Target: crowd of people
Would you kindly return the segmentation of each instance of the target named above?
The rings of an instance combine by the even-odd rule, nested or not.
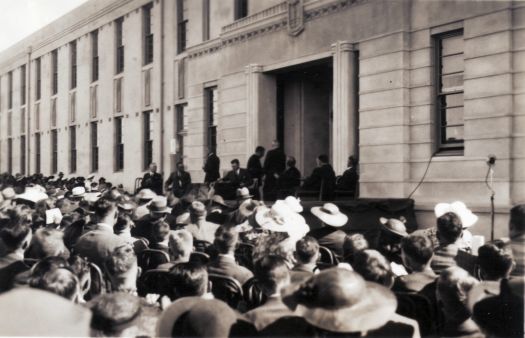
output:
[[[381,218],[379,234],[375,236],[347,230],[353,219],[332,202],[323,202],[306,210],[304,201],[292,195],[270,202],[257,199],[246,186],[236,186],[235,200],[226,199],[213,187],[204,195],[191,188],[178,189],[192,180],[181,165],[164,183],[153,166],[143,181],[149,186],[132,193],[101,178],[28,176],[0,174],[0,334],[6,336],[35,336],[264,337],[268,336],[323,337],[523,337],[523,307],[525,223],[525,203],[510,209],[509,238],[492,241],[475,248],[469,229],[479,218],[461,202],[441,203],[435,207],[436,225],[409,233],[402,217]],[[249,173],[250,177],[280,180],[284,172],[261,165],[258,172]],[[222,181],[239,177],[236,166]],[[207,179],[217,181],[220,176],[207,173]],[[259,162],[265,149],[257,149]]]

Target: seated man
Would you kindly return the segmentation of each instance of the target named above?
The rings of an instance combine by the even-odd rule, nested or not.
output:
[[[136,282],[139,274],[139,269],[137,261],[137,258],[133,249],[129,244],[125,244],[114,249],[105,261],[105,268],[111,284],[111,289],[114,291],[119,291],[136,294],[137,288]]]
[[[169,235],[169,249],[171,254],[171,258],[170,262],[160,265],[156,268],[159,269],[169,270],[176,264],[189,262],[191,254],[193,251],[193,238],[190,232],[185,229],[172,231]]]
[[[144,188],[150,189],[156,193],[158,195],[162,195],[163,191],[163,180],[161,174],[157,173],[157,167],[156,163],[151,163],[149,166],[149,170],[143,177],[141,185],[141,189],[146,189]]]
[[[259,287],[267,298],[267,301],[262,305],[246,313],[245,317],[253,323],[257,330],[261,330],[274,322],[280,318],[291,315],[292,311],[282,302],[281,295],[281,290],[290,284],[290,274],[286,263],[284,259],[280,257],[270,255],[257,260],[254,265],[254,273]]]
[[[296,242],[296,249],[294,254],[296,261],[294,268],[290,271],[291,283],[300,283],[311,277],[314,273],[317,268],[317,261],[319,258],[319,245],[316,239],[310,236],[306,236]]]
[[[165,184],[166,191],[171,191],[175,197],[180,198],[191,190],[192,183],[190,174],[186,171],[182,162],[177,162],[177,169],[175,172],[171,173],[168,179]]]
[[[365,280],[377,283],[391,289],[394,282],[394,275],[391,269],[390,262],[376,250],[368,249],[359,252],[355,255],[354,260],[353,269],[362,276]]]
[[[49,269],[38,276],[31,279],[29,284],[31,287],[51,292],[77,303],[81,299],[80,290],[80,284],[78,278],[72,271],[67,268],[63,267],[58,268],[48,264]]]
[[[151,232],[152,230],[151,238],[152,240],[150,244],[150,249],[160,250],[165,252],[169,254],[169,243],[170,227],[167,223],[163,221],[159,221],[152,224]]]
[[[232,170],[227,173],[220,181],[223,184],[216,185],[217,193],[222,196],[226,199],[235,199],[235,193],[239,188],[251,186],[253,182],[251,177],[247,169],[240,168],[240,163],[238,159],[234,159],[230,162]]]
[[[305,179],[302,189],[310,191],[320,191],[322,187],[321,200],[325,201],[329,200],[333,200],[335,189],[335,184],[336,178],[335,173],[332,167],[329,163],[328,155],[320,155],[317,159],[317,167],[313,171],[311,175]]]
[[[152,236],[152,228],[155,223],[164,222],[168,223],[170,227],[175,225],[175,221],[174,217],[170,215],[171,210],[168,206],[167,198],[163,196],[158,196],[153,198],[147,206],[148,214],[144,216],[140,219],[135,222],[136,226],[132,231],[132,235],[138,237],[142,237],[146,238],[150,242],[156,241]]]
[[[341,176],[337,178],[337,182],[336,187],[337,190],[347,191],[355,193],[357,186],[358,180],[357,161],[353,156],[349,156],[347,164],[347,168]]]
[[[462,231],[462,226],[460,218],[454,213],[448,212],[437,219],[437,237],[440,245],[434,250],[434,256],[431,263],[432,270],[438,274],[443,270],[449,267],[457,266],[456,258],[460,249],[458,243],[461,237]]]
[[[234,252],[238,241],[238,233],[235,229],[222,226],[217,229],[215,236],[213,244],[218,253],[216,257],[212,259],[208,266],[208,272],[211,273],[223,275],[231,277],[237,280],[242,285],[253,276],[252,272],[246,268],[237,264],[235,260]]]
[[[64,236],[63,232],[55,229],[49,228],[41,228],[36,230],[32,238],[31,243],[26,253],[26,258],[41,259],[51,256],[59,256],[63,257],[67,259],[69,256],[69,251],[66,247],[63,240]]]
[[[296,167],[296,161],[294,157],[288,156],[286,162],[286,168],[284,172],[278,177],[279,198],[285,198],[288,196],[294,196],[301,183],[301,175],[300,171]]]
[[[190,223],[184,228],[187,230],[193,235],[194,240],[205,241],[211,243],[215,240],[215,232],[219,226],[217,224],[206,221],[206,217],[207,213],[206,208],[203,203],[198,201],[193,201],[189,207],[190,217]]]
[[[397,277],[392,290],[399,292],[419,292],[427,285],[435,280],[437,276],[431,268],[430,266],[433,254],[432,244],[429,239],[424,236],[416,235],[412,235],[403,238],[401,244],[401,255],[403,263],[409,273],[408,275]]]
[[[200,264],[189,262],[175,265],[170,271],[170,275],[173,283],[173,291],[174,299],[178,299],[184,297],[200,297],[208,299],[214,298],[211,292],[211,285],[208,279],[208,274],[205,267]]]

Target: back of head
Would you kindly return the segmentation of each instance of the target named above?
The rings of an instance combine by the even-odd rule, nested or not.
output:
[[[41,228],[36,230],[33,236],[28,253],[28,257],[39,259],[51,256],[63,256],[66,258],[70,255],[63,241],[64,233],[58,230],[51,228]]]
[[[114,249],[114,250],[106,260],[105,263],[106,270],[110,276],[114,278],[118,278],[125,275],[137,267],[137,258],[135,253],[133,249],[130,245],[123,245]]]
[[[410,265],[410,268],[414,268],[421,267],[427,265],[430,261],[433,255],[433,250],[431,241],[427,237],[419,235],[411,235],[407,237],[404,237],[401,241],[401,246],[402,254],[409,259],[405,260],[405,264]]]
[[[51,292],[70,300],[74,300],[79,293],[79,281],[75,274],[67,268],[63,267],[51,267],[50,269],[41,275],[31,279],[30,284],[31,287]]]
[[[367,249],[357,252],[355,255],[352,267],[353,267],[355,271],[359,273],[365,280],[378,283],[389,288],[393,285],[394,279],[394,275],[391,269],[390,264],[387,259],[376,250]]]
[[[175,260],[178,260],[182,258],[189,258],[191,253],[193,249],[193,238],[192,234],[188,231],[183,229],[184,230],[178,230],[170,232],[169,241],[169,247],[172,254]]]
[[[485,244],[478,249],[478,258],[477,260],[484,279],[489,280],[498,280],[502,278],[507,278],[510,274],[514,263],[510,247],[500,240],[496,240]]]
[[[441,216],[437,220],[437,234],[440,244],[444,245],[449,244],[456,242],[461,235],[462,231],[462,225],[461,220],[455,213],[449,212]]]
[[[156,222],[153,222],[151,228],[152,236],[156,241],[161,242],[167,239],[170,233],[170,228],[169,224],[161,220],[160,220]]]
[[[139,298],[131,294],[122,292],[102,294],[88,304],[93,314],[91,325],[94,335],[115,336],[120,336],[125,329],[135,324],[135,320],[140,313],[141,309],[141,303]]]
[[[281,288],[290,283],[290,274],[285,259],[279,256],[270,255],[257,260],[254,264],[254,275],[257,280],[260,287],[267,296],[270,296],[280,291]]]
[[[319,255],[319,245],[317,240],[313,237],[309,236],[305,236],[296,243],[296,249],[295,254],[296,258],[300,263],[304,264],[315,263]]]
[[[347,235],[345,238],[343,246],[343,250],[345,261],[350,264],[352,264],[356,253],[360,251],[368,249],[369,247],[368,241],[366,239],[361,233],[355,233],[357,234]]]
[[[31,229],[28,225],[20,222],[16,222],[8,221],[0,230],[0,239],[9,252],[22,248],[22,249],[26,249],[29,244]]]
[[[468,293],[476,283],[478,283],[476,279],[470,276],[468,272],[459,267],[449,267],[441,272],[439,277],[437,280],[437,291],[439,299],[445,304],[457,305],[464,304],[467,298]]]
[[[262,146],[257,146],[255,150],[256,153],[263,153],[265,152],[265,148]]]
[[[232,253],[235,249],[236,245],[238,241],[238,233],[233,227],[220,226],[215,233],[215,239],[213,244],[214,246],[220,254],[225,254]]]
[[[185,263],[181,263],[174,266],[170,271],[171,276],[174,288],[174,293],[177,298],[195,296],[202,296],[207,292],[208,286],[208,274],[206,268],[201,264],[194,262],[189,262]]]
[[[323,154],[319,156],[318,155],[318,159],[321,163],[325,163],[325,164],[329,162],[328,156],[324,154]]]
[[[108,216],[116,207],[115,203],[109,199],[105,197],[99,199],[94,203],[93,208],[94,211],[96,216],[100,219],[102,219]]]
[[[521,235],[525,233],[525,204],[519,204],[510,209],[510,215],[509,226],[510,234],[510,238]]]

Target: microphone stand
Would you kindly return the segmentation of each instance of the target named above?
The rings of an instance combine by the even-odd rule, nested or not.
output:
[[[491,191],[490,201],[491,205],[491,241],[495,240],[494,239],[494,231],[495,211],[494,202],[495,192],[493,188],[493,183],[494,173],[493,164],[489,164],[489,166],[485,180],[485,183],[490,191]]]

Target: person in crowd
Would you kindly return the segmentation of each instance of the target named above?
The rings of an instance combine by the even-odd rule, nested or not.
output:
[[[342,257],[343,255],[343,247],[346,235],[346,233],[340,229],[348,223],[348,216],[341,212],[335,204],[331,203],[326,203],[321,207],[312,207],[310,212],[322,222],[322,228],[312,229],[309,233],[309,235],[317,239],[319,245],[323,246],[333,251],[337,256]]]
[[[389,288],[393,286],[395,276],[391,269],[389,261],[377,251],[372,249],[366,249],[356,253],[352,267],[359,274],[367,281],[374,282]]]
[[[352,266],[354,259],[356,253],[360,251],[368,249],[369,247],[368,241],[366,239],[363,235],[359,233],[354,234],[346,235],[343,245],[343,261]]]
[[[235,190],[244,187],[249,187],[252,183],[252,179],[247,169],[240,168],[240,163],[238,159],[234,159],[230,162],[232,170],[227,173],[222,179],[222,182],[230,184],[231,188]]]
[[[291,269],[295,266],[296,262],[294,257],[296,240],[292,239],[288,233],[284,232],[271,232],[265,231],[256,238],[252,254],[253,262],[255,262],[269,255],[279,256],[284,260],[288,268]]]
[[[64,236],[64,232],[51,228],[39,228],[34,232],[30,245],[25,253],[25,257],[39,260],[46,257],[53,256],[58,256],[66,258],[69,258],[70,252],[66,247],[63,240]]]
[[[158,269],[169,270],[177,264],[189,262],[191,255],[193,251],[193,238],[190,232],[186,230],[183,229],[179,230],[171,231],[169,235],[169,240],[170,262],[162,264],[157,267]]]
[[[510,245],[512,249],[514,259],[516,264],[514,269],[511,275],[518,277],[522,277],[525,273],[525,204],[519,204],[510,209],[509,229]]]
[[[309,278],[314,274],[317,269],[317,262],[320,256],[319,249],[319,245],[316,239],[310,236],[306,236],[296,242],[296,246],[295,255],[296,263],[294,267],[290,272],[291,278],[291,283],[299,283],[304,281]]]
[[[51,268],[40,275],[31,279],[29,283],[30,287],[43,290],[48,291],[63,297],[71,301],[78,303],[81,298],[80,291],[80,283],[77,277],[69,268],[63,267],[56,268],[51,266],[47,266]]]
[[[167,199],[163,196],[156,196],[147,206],[149,213],[140,219],[136,221],[136,227],[132,230],[132,235],[136,237],[144,237],[151,243],[157,240],[153,236],[153,228],[155,223],[165,222],[169,224],[169,220],[171,209],[167,205]]]
[[[152,249],[163,251],[169,254],[169,245],[170,227],[167,223],[163,221],[158,221],[160,222],[155,222],[151,224],[151,241],[149,246],[151,250]]]
[[[264,156],[265,152],[265,148],[261,146],[257,146],[254,154],[252,154],[248,160],[246,169],[247,168],[248,172],[253,179],[256,179],[261,183],[264,172],[261,162],[261,160]]]
[[[420,235],[411,235],[401,239],[401,255],[402,261],[409,274],[396,277],[393,288],[392,289],[397,292],[419,292],[427,285],[433,282],[438,277],[436,275],[430,266],[433,255],[433,251],[432,244],[427,237]]]
[[[457,266],[456,258],[459,250],[458,241],[460,240],[462,231],[462,225],[459,216],[454,213],[450,212],[443,215],[437,219],[437,237],[440,245],[434,250],[434,256],[431,263],[432,269],[438,274],[445,269],[452,266]]]
[[[208,279],[208,274],[206,269],[202,264],[191,262],[181,263],[173,266],[173,267],[169,272],[173,287],[173,291],[174,299],[178,299],[184,297],[201,297],[207,299],[214,299],[213,295],[211,292],[211,285]]]
[[[116,247],[106,259],[104,266],[108,276],[113,291],[125,292],[133,294],[136,294],[137,290],[137,284],[136,286],[137,278],[141,272],[137,262],[137,257],[132,247],[127,244],[123,244],[122,246]]]
[[[339,190],[353,192],[354,196],[357,189],[357,185],[359,177],[358,170],[358,162],[356,158],[352,155],[353,156],[349,156],[347,163],[347,168],[341,176],[337,177],[336,185],[336,189]]]
[[[279,176],[278,181],[278,187],[279,191],[278,198],[285,198],[288,196],[295,196],[296,192],[300,186],[301,182],[301,173],[296,167],[296,160],[293,156],[288,156],[286,160],[286,168],[284,172]]]
[[[2,245],[0,260],[0,269],[7,267],[11,264],[24,259],[24,253],[30,244],[32,236],[32,231],[29,225],[25,222],[16,220],[15,210],[11,210],[11,218],[0,230],[0,238]]]
[[[198,201],[193,201],[189,207],[190,217],[190,223],[184,228],[191,233],[194,239],[201,241],[205,241],[211,243],[215,240],[215,232],[219,225],[206,221],[207,212],[203,203]]]
[[[377,247],[379,252],[390,261],[397,264],[402,264],[401,253],[401,240],[408,236],[405,224],[406,220],[402,215],[400,219],[380,217],[379,221],[381,222],[380,234]]]
[[[205,174],[204,183],[208,184],[208,185],[216,181],[220,178],[220,159],[215,153],[213,150],[209,152],[202,170],[206,173]]]
[[[290,274],[285,260],[278,256],[274,256],[270,255],[262,258],[254,263],[254,274],[258,284],[264,294],[267,298],[266,302],[262,305],[246,313],[245,317],[249,319],[259,331],[280,318],[292,314],[289,308],[282,302],[281,295],[281,291],[290,284]]]
[[[166,191],[170,191],[175,197],[180,198],[191,190],[192,182],[190,174],[186,171],[182,162],[177,162],[177,170],[171,173],[165,184]]]
[[[149,214],[148,204],[157,196],[151,189],[141,189],[137,195],[136,196],[136,197],[138,204],[135,210],[134,214],[132,218],[134,221],[142,219],[145,215]]]
[[[302,189],[310,191],[321,191],[321,200],[325,201],[329,201],[334,199],[336,175],[333,169],[329,162],[328,156],[323,154],[317,157],[317,167],[313,170],[311,175],[305,179],[303,184]]]
[[[267,152],[263,167],[265,175],[264,180],[264,185],[263,189],[265,198],[267,200],[275,200],[278,187],[278,181],[280,177],[285,170],[286,166],[286,156],[280,145],[280,142],[277,140],[273,140],[272,145],[272,149]]]
[[[117,208],[114,202],[111,201],[106,198],[100,198],[94,205],[94,211],[98,222],[94,229],[81,236],[76,243],[74,247],[74,252],[94,263],[101,267],[102,267],[106,259],[115,249],[125,242],[123,239],[114,234],[113,226],[115,225],[118,215]]]
[[[144,174],[141,185],[141,189],[147,188],[152,190],[158,195],[162,195],[163,189],[163,179],[161,174],[157,172],[157,167],[156,163],[150,163],[148,172]]]
[[[231,277],[237,280],[242,285],[249,279],[253,277],[253,273],[246,268],[237,264],[234,254],[236,246],[239,240],[238,232],[233,228],[222,226],[215,231],[215,239],[213,243],[214,248],[217,250],[218,255],[209,262],[208,267],[208,272],[211,273],[223,275]]]
[[[79,286],[80,292],[79,303],[84,303],[86,296],[90,290],[92,281],[91,276],[91,269],[87,260],[77,255],[71,255],[67,261],[69,269],[76,275],[79,281]]]

